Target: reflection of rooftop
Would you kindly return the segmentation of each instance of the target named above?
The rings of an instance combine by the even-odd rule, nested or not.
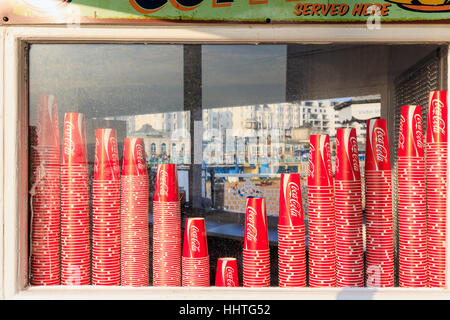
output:
[[[346,107],[350,106],[354,104],[359,104],[376,103],[380,103],[381,99],[380,95],[371,95],[367,96],[353,97],[348,100],[339,103],[334,106],[335,110],[340,110]]]
[[[165,133],[159,130],[154,129],[150,124],[145,124],[138,130],[133,133],[133,135],[141,135],[156,137],[165,137],[166,135]]]

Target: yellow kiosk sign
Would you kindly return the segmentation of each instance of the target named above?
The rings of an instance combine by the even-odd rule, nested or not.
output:
[[[446,22],[450,21],[450,0],[315,0],[119,0],[0,0],[0,8],[3,24],[52,23],[69,23],[75,19],[82,23],[126,23],[168,21],[173,22],[208,22],[291,23],[319,22],[342,23],[359,23],[366,22],[369,17],[377,17],[384,22],[410,22],[425,21]]]

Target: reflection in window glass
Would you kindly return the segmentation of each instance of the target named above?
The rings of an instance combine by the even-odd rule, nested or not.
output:
[[[190,163],[189,153],[184,157],[161,152],[161,148],[152,153],[151,142],[161,146],[162,142],[175,140],[179,144],[189,144],[189,112],[183,112],[183,65],[182,46],[154,45],[102,45],[98,44],[76,45],[34,44],[30,50],[30,125],[35,127],[37,114],[36,108],[38,96],[42,94],[50,94],[57,98],[58,116],[61,121],[67,111],[83,113],[87,120],[87,137],[89,162],[93,164],[93,157],[95,141],[94,129],[106,127],[117,129],[117,139],[121,151],[123,139],[127,136],[144,138],[147,158],[148,162],[174,161],[178,163]],[[176,118],[179,112],[180,119]]]
[[[313,134],[329,134],[334,157],[334,145],[337,128],[352,127],[356,129],[359,145],[361,167],[364,166],[365,139],[366,133],[366,120],[380,117],[380,95],[371,96],[288,103],[276,103],[206,109],[203,113],[203,159],[209,171],[214,171],[216,177],[223,177],[225,182],[223,200],[223,209],[235,212],[245,212],[245,198],[252,195],[256,192],[265,197],[268,204],[268,214],[278,215],[279,173],[302,173],[302,185],[306,188],[309,150],[309,137]],[[211,186],[208,182],[207,190],[211,190]],[[252,185],[248,178],[252,181],[258,181]],[[307,207],[304,212],[307,216]]]

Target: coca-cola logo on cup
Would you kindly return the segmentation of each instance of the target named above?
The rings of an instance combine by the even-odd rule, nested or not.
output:
[[[355,171],[359,171],[359,161],[357,140],[355,137],[351,137],[350,140],[351,150],[352,156],[353,170]]]
[[[437,134],[441,133],[441,134],[445,135],[445,122],[443,118],[443,114],[444,104],[439,100],[434,99],[431,103],[433,112],[432,117],[432,128],[433,132]]]
[[[256,241],[257,239],[256,219],[257,212],[256,211],[253,207],[248,207],[248,213],[247,211],[248,218],[247,229],[247,240],[252,241]]]
[[[112,137],[111,136],[109,145],[111,146],[111,156],[114,173],[119,171],[118,154],[117,141],[115,137]]]
[[[415,123],[415,132],[416,144],[418,148],[423,148],[423,140],[422,121],[422,116],[418,114],[416,114],[414,115]]]
[[[311,143],[310,145],[309,158],[308,175],[310,177],[314,177],[315,165],[314,167],[313,158],[313,152],[315,152],[315,149],[313,145]]]
[[[190,236],[191,252],[199,252],[200,250],[200,242],[199,237],[200,229],[195,226],[191,226],[190,232]]]
[[[402,114],[400,118],[399,131],[399,148],[404,149],[405,139],[403,132],[404,128],[404,123],[405,125],[406,120]]]
[[[233,278],[234,273],[234,269],[231,267],[226,267],[225,270],[226,286],[229,287],[233,287],[235,286],[234,277]]]
[[[159,189],[160,195],[164,196],[168,196],[168,175],[167,171],[163,170],[160,171],[159,180]]]
[[[142,170],[146,168],[146,166],[144,162],[145,160],[145,154],[143,146],[141,144],[137,144],[136,148],[137,156],[137,165],[139,170]]]
[[[70,122],[66,121],[64,125],[64,154],[69,155],[73,155],[74,153],[75,148],[75,144],[73,140],[74,125]]]
[[[331,158],[331,154],[330,149],[328,141],[324,146],[324,151],[326,156],[326,160],[325,158],[328,174],[328,176],[332,176],[332,169]]]
[[[288,185],[289,199],[289,204],[290,212],[292,216],[298,217],[300,212],[299,193],[299,189],[298,185],[292,182],[291,181]]]
[[[386,132],[381,128],[375,128],[374,133],[375,131],[375,142],[376,158],[378,162],[385,162],[387,159],[387,150],[385,147]]]

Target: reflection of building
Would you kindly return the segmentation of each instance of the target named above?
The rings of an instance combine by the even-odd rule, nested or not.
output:
[[[140,137],[144,139],[145,148],[148,161],[153,162],[170,161],[176,163],[190,163],[191,142],[190,135],[190,111],[181,111],[175,112],[148,114],[115,117],[114,119],[120,119],[126,121],[127,127],[127,136]]]
[[[138,115],[134,116],[134,128],[133,132],[137,132],[144,126],[149,124],[156,130],[167,133],[173,133],[181,130],[182,131],[187,130],[189,133],[190,123],[190,113],[185,111],[181,111],[179,112],[158,113],[152,114],[148,114]]]
[[[325,133],[334,135],[335,127],[335,111],[333,107],[337,102],[330,100],[322,101],[308,101],[292,103],[280,103],[208,109],[203,111],[203,124],[204,132],[203,141],[204,159],[207,164],[232,164],[236,161],[241,164],[248,163],[274,163],[299,160],[301,150],[308,144],[308,138],[297,139],[300,134],[306,135],[314,133]]]
[[[148,161],[154,162],[167,161],[175,163],[190,163],[190,136],[188,131],[180,131],[178,135],[173,132],[166,132],[154,129],[151,124],[145,124],[138,130],[131,134],[131,136],[144,138],[145,149]]]
[[[306,101],[291,103],[279,103],[204,109],[202,117],[203,135],[203,159],[206,164],[218,166],[252,165],[271,165],[275,167],[280,163],[298,163],[307,158],[309,144],[309,135],[314,134],[330,134],[332,149],[337,127],[350,126],[356,129],[361,152],[364,146],[366,131],[366,119],[380,117],[380,96],[362,97],[350,98],[344,101],[335,100]],[[178,163],[189,163],[191,147],[190,126],[190,113],[185,111],[115,117],[114,119],[126,124],[127,135],[144,138],[147,156],[150,161],[172,161]]]

